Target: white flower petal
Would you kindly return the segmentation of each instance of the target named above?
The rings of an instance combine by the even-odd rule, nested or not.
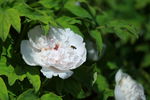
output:
[[[59,73],[59,77],[63,79],[66,79],[70,77],[73,73],[72,71],[67,71],[69,72]]]
[[[79,35],[75,33],[69,29],[66,29],[66,34],[67,34],[69,38],[68,37],[69,44],[75,47],[76,47],[76,53],[79,55],[83,54],[84,50],[83,48],[85,47],[85,43],[83,43],[83,38]]]
[[[48,45],[47,41],[47,37],[42,34],[43,31],[42,30],[41,26],[39,25],[35,27],[28,32],[28,34],[29,40],[33,47],[38,48],[36,49],[40,49],[46,47]]]
[[[29,65],[34,66],[38,65],[37,64],[35,60],[34,61],[35,55],[35,54],[28,40],[23,40],[21,43],[21,53],[25,62]]]
[[[144,90],[141,84],[138,83],[129,76],[128,74],[124,73],[120,70],[119,70],[116,75],[115,78],[116,82],[115,91],[115,96],[116,100],[146,100],[144,93]]]
[[[30,30],[29,29],[28,35],[29,39],[30,39],[34,42],[36,42],[40,39],[38,38],[42,36],[42,30],[40,25],[39,25],[37,26],[36,26]]]
[[[115,87],[115,100],[126,100],[126,99],[123,93],[118,85]]]
[[[52,78],[54,76],[58,76],[63,79],[65,79],[71,76],[73,73],[72,71],[62,71],[55,69],[52,67],[47,68],[43,67],[41,70],[42,73],[44,73],[42,74],[48,78]]]

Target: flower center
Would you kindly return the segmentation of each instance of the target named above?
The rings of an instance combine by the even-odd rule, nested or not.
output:
[[[55,44],[54,50],[58,50],[59,46],[58,44]]]

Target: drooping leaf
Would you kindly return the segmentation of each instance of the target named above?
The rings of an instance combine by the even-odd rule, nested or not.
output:
[[[69,28],[75,32],[76,33],[82,36],[83,37],[85,36],[81,33],[79,28],[75,25],[73,24],[81,24],[81,21],[79,20],[74,19],[76,18],[66,17],[68,16],[64,16],[62,17],[61,17],[57,19],[56,18],[56,22],[60,25],[65,28]]]
[[[61,0],[41,0],[38,2],[44,6],[44,7],[49,8],[57,8],[57,10],[60,6],[61,2]]]
[[[9,100],[8,95],[7,87],[6,86],[2,78],[0,76],[0,87],[1,85],[0,94],[0,100]]]
[[[112,20],[111,16],[110,16],[106,13],[102,13],[104,14],[98,15],[96,17],[96,22],[101,26],[105,25],[110,21]]]
[[[20,16],[17,10],[12,8],[8,9],[7,8],[7,13],[9,17],[9,20],[12,25],[17,31],[19,34],[21,27],[21,21]]]
[[[17,98],[16,94],[15,94],[11,91],[8,90],[8,93],[10,100],[17,100]]]
[[[111,22],[107,24],[107,26],[113,29],[115,34],[122,40],[125,42],[126,42],[130,39],[133,41],[138,38],[138,33],[135,27],[134,26],[129,24],[124,21],[119,20],[115,20],[113,21],[109,21]]]
[[[0,9],[0,24],[1,22],[0,27],[0,38],[4,41],[5,41],[8,35],[11,24],[9,20],[9,16],[7,14],[4,9]]]
[[[107,66],[111,69],[117,69],[119,67],[113,62],[107,62]]]
[[[100,92],[100,91],[104,91],[109,88],[109,87],[108,83],[106,79],[103,75],[99,74],[97,75],[97,79],[94,85],[96,89],[96,90]]]
[[[4,42],[7,37],[10,29],[11,24],[18,32],[19,34],[21,27],[21,23],[19,14],[16,10],[12,8],[7,8],[9,9],[0,9],[0,16],[1,14],[0,19],[0,24],[1,22],[0,29],[0,37],[1,37]]]
[[[6,58],[5,57],[1,57],[0,62],[0,75],[4,75],[8,77],[8,81],[9,85],[13,85],[17,79],[22,80],[27,76],[24,75],[17,75],[14,68],[12,67],[14,66],[8,65],[6,63]]]
[[[149,67],[150,65],[150,54],[146,54],[144,57],[144,58],[141,64],[142,67]]]
[[[17,100],[38,100],[38,97],[35,95],[33,90],[32,89],[28,89],[28,90],[24,92],[18,96]]]
[[[16,10],[17,8],[18,12],[22,15],[20,16],[24,16],[30,18],[32,20],[37,20],[43,22],[44,24],[48,24],[48,22],[51,22],[52,24],[52,16],[48,16],[44,14],[46,12],[42,12],[38,10],[36,10],[27,5],[28,4],[22,3],[20,3],[16,5],[15,8]]]
[[[58,96],[55,94],[51,92],[50,93],[44,94],[41,98],[40,100],[61,100],[63,99],[59,96]]]
[[[63,16],[56,19],[56,21],[62,25],[67,24],[67,23],[70,24],[81,24],[81,21],[71,17],[65,16]]]
[[[103,46],[101,34],[100,32],[96,30],[92,30],[90,33],[90,36],[95,40],[98,47],[98,49],[101,53]]]
[[[26,74],[29,81],[33,86],[35,90],[35,92],[39,92],[37,91],[39,90],[41,85],[40,76],[39,77],[37,69],[33,68],[29,68],[31,69],[28,69]]]
[[[109,97],[113,97],[114,95],[114,91],[109,89],[106,89],[103,94],[103,100],[108,100]]]
[[[69,1],[67,1],[69,2],[65,4],[65,8],[75,15],[79,17],[86,18],[92,19],[90,18],[92,18],[88,11],[80,6],[76,5],[75,2]]]

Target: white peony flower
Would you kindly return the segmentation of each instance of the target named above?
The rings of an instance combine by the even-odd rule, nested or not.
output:
[[[120,70],[119,70],[116,75],[115,78],[116,82],[115,91],[115,99],[118,100],[146,100],[144,93],[144,90],[141,84],[138,83],[129,76],[128,74],[124,73]]]
[[[33,66],[38,66],[36,65],[42,66],[41,72],[48,78],[52,78],[52,76],[58,76],[63,79],[65,79],[71,76],[74,73],[70,70],[77,68],[78,67],[86,61],[86,56],[87,52],[85,46],[85,44],[82,37],[74,33],[74,32],[67,28],[68,29],[55,28],[51,28],[47,36],[41,34],[43,32],[40,26],[36,26],[28,32],[28,34],[29,40],[23,40],[21,43],[21,53],[24,60],[27,64]]]

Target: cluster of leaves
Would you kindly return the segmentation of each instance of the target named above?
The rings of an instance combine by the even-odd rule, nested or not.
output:
[[[143,84],[145,88],[145,92],[147,96],[147,100],[150,100],[150,79],[149,69],[150,65],[150,49],[149,45],[150,37],[150,14],[148,13],[150,10],[150,4],[149,0],[142,0],[144,1],[136,0],[69,0],[0,0],[0,61],[0,87],[1,85],[0,94],[0,100],[70,100],[76,100],[80,99],[85,100],[103,100],[114,99],[114,93],[113,93],[115,85],[114,78],[116,72],[120,67],[129,73],[139,82]],[[85,41],[88,49],[92,44],[96,54],[97,59],[92,59],[94,56],[90,56],[90,52],[88,52],[88,57],[86,63],[80,67],[74,70],[74,74],[69,79],[63,80],[57,77],[50,79],[45,78],[40,72],[40,67],[33,67],[26,65],[22,58],[20,54],[20,44],[21,40],[26,39],[28,30],[38,24],[42,25],[44,32],[43,34],[47,34],[49,27],[53,26],[58,27],[67,28],[71,28],[75,32],[83,37]]]

